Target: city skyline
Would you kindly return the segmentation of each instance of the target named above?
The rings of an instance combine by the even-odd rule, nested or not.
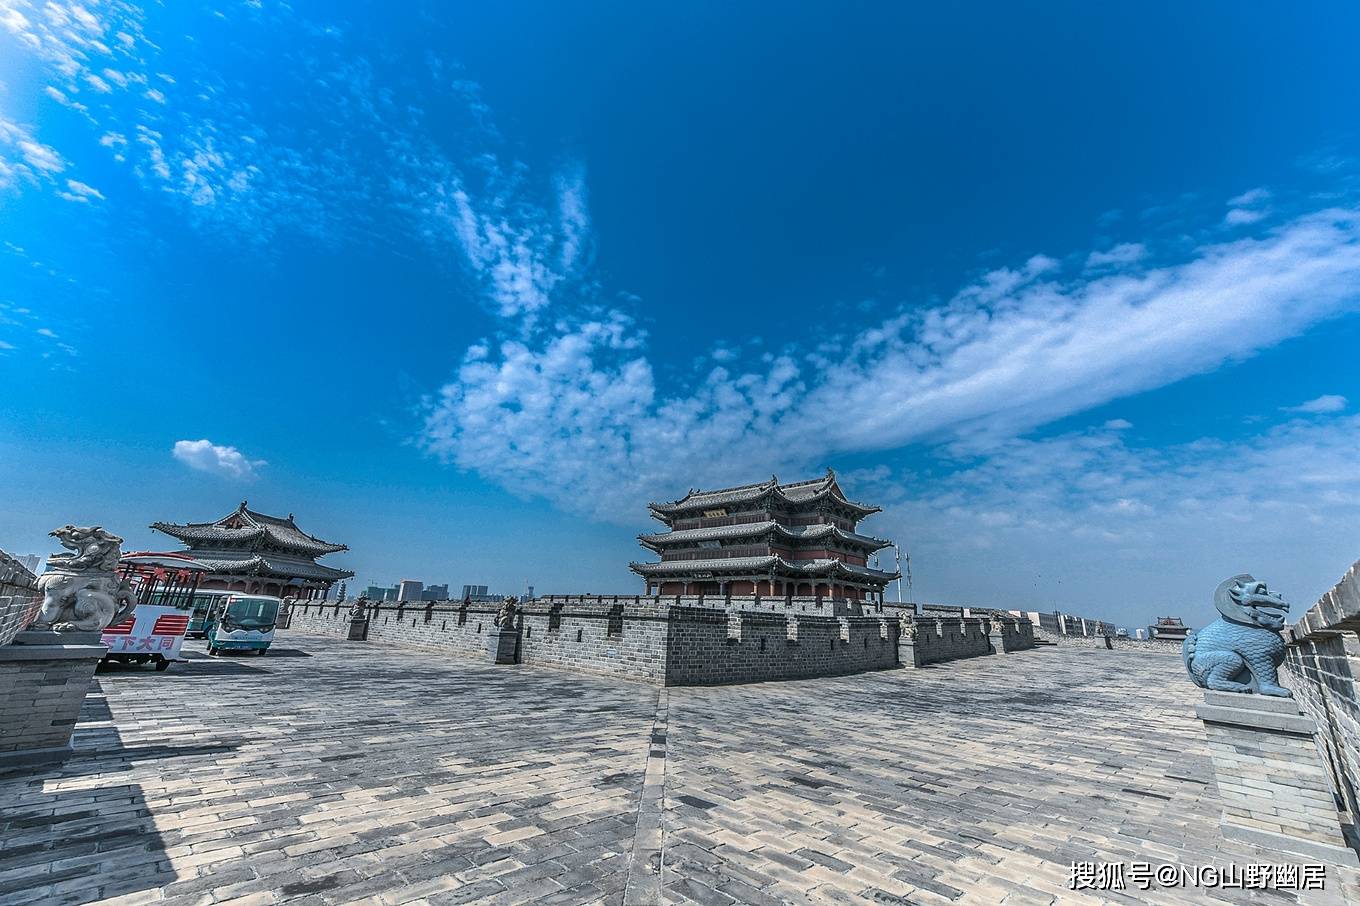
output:
[[[521,5],[449,11],[434,3],[401,20],[359,6],[239,4],[218,9],[16,3],[0,16],[0,481],[17,491],[0,514],[0,549],[47,554],[55,525],[102,524],[135,549],[165,549],[150,523],[212,519],[244,498],[346,542],[351,594],[380,574],[556,593],[639,593],[637,534],[657,529],[645,508],[697,488],[810,478],[834,466],[848,493],[884,506],[863,528],[910,551],[919,599],[967,605],[1090,614],[1134,629],[1169,613],[1203,626],[1217,581],[1247,570],[1267,578],[1303,613],[1360,548],[1360,372],[1352,363],[1360,331],[1360,168],[1355,130],[1360,65],[1345,40],[1360,13],[1346,7],[1099,9],[1063,4],[1064,31],[1022,9],[789,11],[778,19],[714,4],[613,16],[606,5],[533,12]]]

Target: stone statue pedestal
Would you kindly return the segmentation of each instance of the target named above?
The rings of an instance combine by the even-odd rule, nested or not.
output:
[[[488,656],[493,664],[518,664],[519,634],[518,629],[501,629],[492,627],[487,634],[485,643]]]
[[[349,641],[366,641],[368,636],[369,619],[362,617],[357,618],[351,618],[349,625],[347,639]]]
[[[71,752],[70,742],[75,724],[97,666],[108,650],[99,641],[99,633],[20,632],[11,645],[0,646],[0,767],[65,760]]]
[[[1221,827],[1224,836],[1275,851],[1352,866],[1360,866],[1356,852],[1346,845],[1327,773],[1314,740],[1315,720],[1302,714],[1293,699],[1250,694],[1204,691],[1204,702],[1195,711],[1204,724],[1218,787],[1225,804]]]

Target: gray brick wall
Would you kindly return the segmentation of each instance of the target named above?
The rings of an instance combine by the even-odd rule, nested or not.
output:
[[[1286,656],[1284,682],[1292,689],[1301,708],[1318,723],[1318,732],[1315,739],[1328,767],[1333,791],[1343,799],[1352,815],[1360,814],[1357,792],[1360,788],[1360,692],[1356,685],[1360,669],[1360,563],[1356,563],[1285,635],[1289,643]]]
[[[922,616],[913,619],[915,633],[912,642],[915,666],[987,655],[992,653],[987,626],[981,618],[940,617]],[[903,662],[907,662],[907,653],[903,652]]]
[[[774,610],[746,611],[674,605],[674,598],[614,598],[538,599],[525,605],[519,622],[521,664],[550,666],[670,685],[719,684],[844,674],[897,666],[898,622],[892,618],[870,616],[823,616],[794,609],[782,613],[782,599]],[[368,640],[486,660],[485,639],[498,608],[489,605],[417,604],[406,607],[388,603],[369,607]],[[350,621],[347,606],[312,602],[294,606],[290,628],[346,638]]]
[[[840,675],[897,667],[898,621],[870,616],[827,617],[744,611],[736,612],[735,620],[725,611],[694,608],[671,608],[665,682],[669,685],[713,685]]]
[[[48,660],[0,660],[0,754],[35,749],[63,747],[68,743],[81,706],[98,662],[98,658],[62,659]]]

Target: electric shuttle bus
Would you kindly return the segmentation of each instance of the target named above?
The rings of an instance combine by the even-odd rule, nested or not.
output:
[[[213,607],[208,610],[203,625],[208,653],[212,655],[227,651],[253,651],[263,656],[273,640],[282,600],[277,597],[232,593],[213,601]]]

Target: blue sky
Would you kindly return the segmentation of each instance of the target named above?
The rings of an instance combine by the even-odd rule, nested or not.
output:
[[[1273,581],[1303,610],[1359,555],[1360,241],[1356,11],[1346,6],[1006,4],[920,11],[901,4],[769,8],[706,3],[653,11],[623,4],[412,5],[399,15],[363,4],[44,4],[0,2],[0,382],[0,548],[48,552],[47,529],[69,521],[104,523],[137,547],[169,546],[147,523],[216,518],[244,499],[353,548],[340,562],[366,582],[408,578],[567,592],[633,591],[647,502],[702,487],[839,470],[851,495],[886,507],[866,528],[910,548],[919,599],[1093,613],[1133,626],[1166,612],[1203,622],[1217,580],[1247,570]]]

